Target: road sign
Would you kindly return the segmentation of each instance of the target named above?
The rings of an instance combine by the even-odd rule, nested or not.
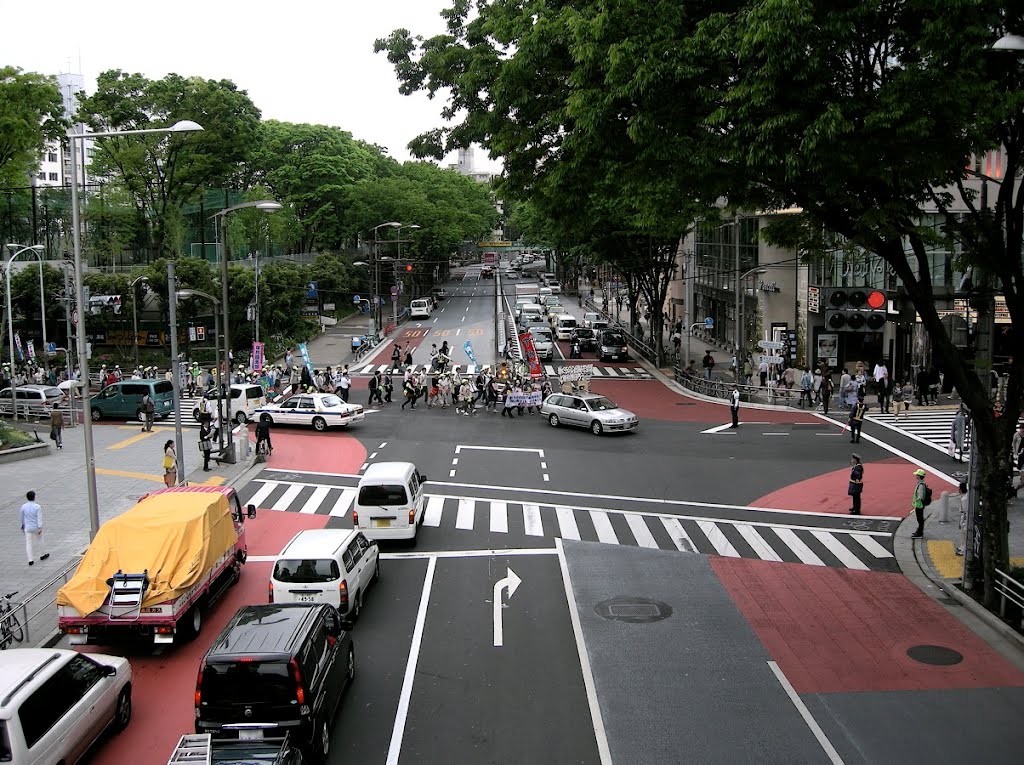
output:
[[[708,317],[704,319],[704,324],[706,328],[710,329],[714,327],[714,320],[712,317]]]
[[[358,295],[354,295],[353,299],[353,303],[357,304],[361,302],[361,296],[357,294]]]
[[[780,350],[785,347],[785,343],[776,341],[759,341],[757,344],[759,348],[767,350]]]
[[[758,359],[758,363],[775,364],[781,364],[784,359],[782,356],[773,356],[759,355]]]
[[[398,295],[399,291],[399,287],[396,285],[394,285],[390,287],[390,292],[392,296]]]

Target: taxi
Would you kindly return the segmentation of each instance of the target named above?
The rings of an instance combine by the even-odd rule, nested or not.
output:
[[[255,410],[254,419],[258,422],[263,414],[268,414],[273,424],[308,425],[318,432],[326,431],[328,427],[345,426],[364,420],[365,415],[363,406],[345,403],[338,395],[326,393],[303,393],[294,395],[282,402],[274,404],[268,404]]]

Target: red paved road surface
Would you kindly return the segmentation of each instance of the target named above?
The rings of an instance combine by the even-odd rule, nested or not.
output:
[[[272,429],[271,438],[274,450],[266,466],[274,469],[342,473],[355,473],[366,460],[367,452],[355,435],[338,429],[319,434],[309,428],[294,426],[279,426]],[[354,403],[365,403],[365,392],[358,400],[350,394],[350,400]]]

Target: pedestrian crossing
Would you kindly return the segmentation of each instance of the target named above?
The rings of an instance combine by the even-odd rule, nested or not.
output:
[[[952,425],[957,409],[937,409],[921,408],[901,413],[897,420],[896,414],[870,413],[866,416],[867,420],[901,432],[916,440],[943,452],[947,452],[951,434]],[[970,435],[970,428],[967,428],[964,444],[964,453],[969,453]]]
[[[427,494],[423,522],[424,528],[507,535],[512,543],[558,538],[723,556],[751,558],[866,571],[898,571],[888,532],[850,531],[791,524],[713,519],[656,512],[643,512],[554,503],[518,502],[441,494]],[[241,491],[243,504],[251,503],[265,510],[330,516],[337,527],[351,527],[351,511],[358,491],[352,487],[294,481],[255,479]]]
[[[598,378],[623,379],[653,379],[652,375],[645,369],[641,367],[625,367],[601,366],[594,364],[593,369],[593,377]],[[384,374],[400,375],[404,373],[405,367],[393,367],[389,364],[368,364],[357,369],[355,374],[359,376],[371,376],[377,372]],[[571,369],[573,365],[556,366],[551,364],[543,364],[542,367],[546,376],[558,378],[563,369]],[[482,367],[474,364],[459,365],[459,372],[466,377],[474,377]],[[414,364],[410,368],[413,373],[420,374],[429,374],[429,365],[419,364]]]

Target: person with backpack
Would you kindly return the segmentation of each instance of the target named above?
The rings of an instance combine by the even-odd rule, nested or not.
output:
[[[912,508],[915,512],[918,525],[916,531],[912,534],[912,538],[922,538],[924,529],[924,508],[930,505],[932,500],[932,490],[925,482],[926,472],[920,468],[913,472],[917,479],[912,496]]]
[[[834,385],[830,374],[825,374],[822,379],[820,390],[821,403],[823,414],[827,416],[829,413],[829,408],[834,389]]]
[[[810,407],[814,407],[813,392],[813,378],[809,368],[805,368],[804,372],[801,378],[801,390],[799,404],[800,408],[803,408],[805,398]]]
[[[152,430],[155,413],[155,404],[151,395],[148,391],[142,398],[142,411],[144,415],[144,423],[142,427],[142,432],[151,432]]]

